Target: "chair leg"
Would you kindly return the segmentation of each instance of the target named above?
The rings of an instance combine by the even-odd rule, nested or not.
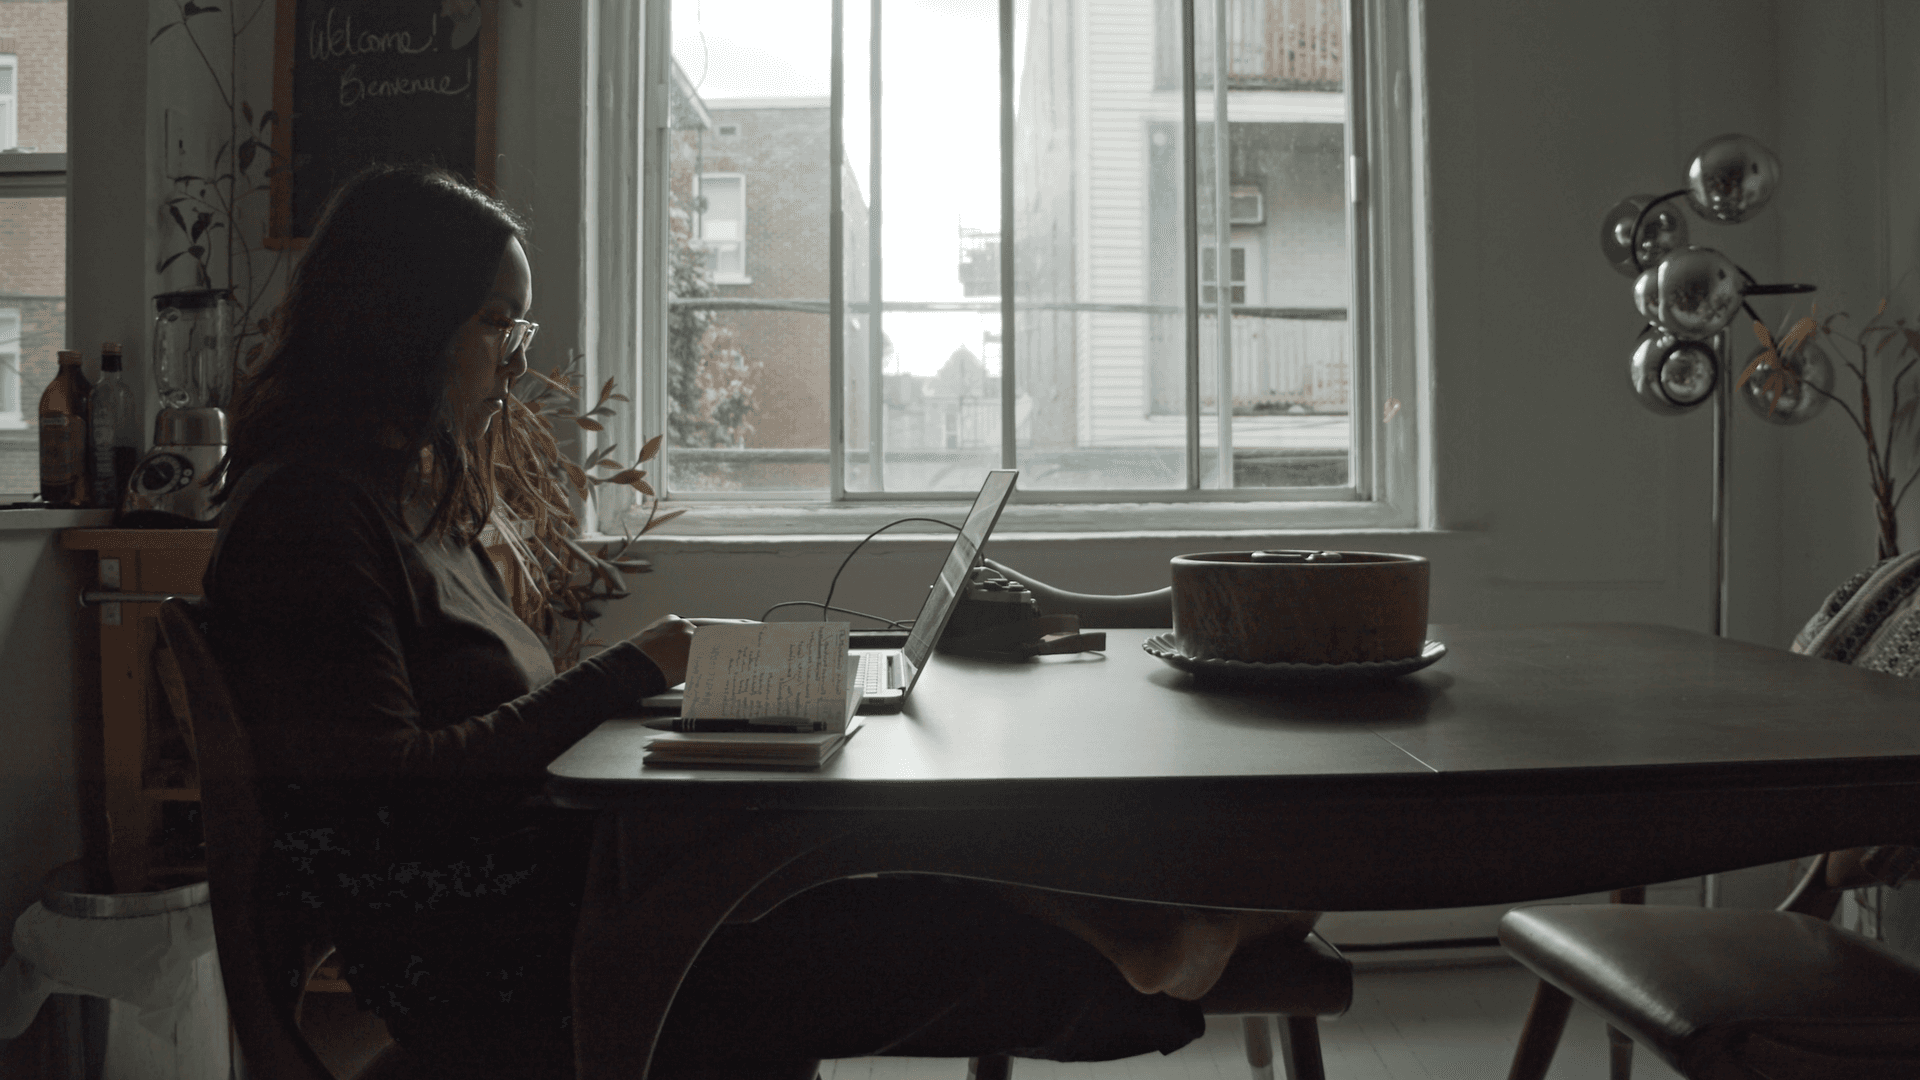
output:
[[[1246,1057],[1254,1080],[1274,1080],[1272,1045],[1269,1034],[1268,1019],[1265,1015],[1242,1016],[1243,1040]]]
[[[1543,980],[1539,984],[1520,1038],[1508,1080],[1543,1080],[1554,1056],[1572,1007],[1571,997]]]
[[[1324,1067],[1318,1035],[1317,1018],[1312,1016],[1278,1016],[1282,1058],[1285,1068],[1287,1080],[1325,1080]]]
[[[968,1080],[1010,1080],[1011,1059],[1006,1055],[988,1055],[969,1059],[968,1067]]]
[[[1634,1044],[1631,1038],[1611,1025],[1607,1025],[1607,1032],[1609,1043],[1609,1080],[1631,1080]]]

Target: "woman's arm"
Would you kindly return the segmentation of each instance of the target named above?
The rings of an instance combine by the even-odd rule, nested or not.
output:
[[[206,584],[219,649],[243,719],[259,740],[263,767],[297,775],[346,781],[406,777],[538,778],[546,763],[597,724],[665,687],[659,668],[631,643],[616,646],[527,693],[524,682],[485,701],[501,674],[471,638],[448,632],[444,644],[450,664],[471,652],[476,658],[469,678],[456,668],[473,709],[454,721],[428,719],[436,703],[418,701],[402,631],[420,620],[418,559],[409,562],[408,544],[368,492],[341,471],[287,467],[249,491],[231,507]]]

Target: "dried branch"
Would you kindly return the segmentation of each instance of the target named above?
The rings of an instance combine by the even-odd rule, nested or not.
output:
[[[512,591],[516,613],[546,641],[558,669],[572,667],[595,641],[588,634],[607,602],[630,596],[624,580],[626,574],[650,572],[650,563],[629,554],[636,539],[685,511],[662,514],[641,466],[657,452],[660,437],[650,440],[630,466],[615,458],[613,444],[597,448],[579,465],[563,455],[555,435],[556,425],[579,422],[577,377],[585,358],[577,355],[549,374],[531,370],[515,387],[499,423],[489,426],[488,446],[500,508],[500,531],[516,557],[521,587]],[[648,500],[648,516],[639,529],[596,547],[578,541],[579,522],[569,492],[583,497],[608,483],[629,487]],[[596,409],[614,397],[612,378],[602,387]],[[595,475],[611,468],[611,475]]]

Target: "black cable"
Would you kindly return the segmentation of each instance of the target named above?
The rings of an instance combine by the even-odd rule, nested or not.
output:
[[[863,546],[882,532],[899,525],[912,522],[923,522],[941,525],[959,532],[961,527],[942,520],[920,517],[910,517],[893,520],[870,533],[852,548],[832,577],[822,609],[822,622],[826,621],[828,613],[833,610],[831,602],[839,577],[853,557]]]
[[[846,608],[834,607],[829,610],[844,613],[886,624],[889,629],[905,629],[907,625],[895,620]],[[773,611],[790,606],[822,606],[819,602],[809,601],[790,601],[777,604],[767,610],[761,617],[760,621],[764,622]]]

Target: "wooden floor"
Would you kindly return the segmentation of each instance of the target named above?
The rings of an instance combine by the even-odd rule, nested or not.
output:
[[[1356,975],[1354,1007],[1342,1017],[1321,1021],[1327,1080],[1503,1080],[1533,991],[1534,981],[1521,967],[1503,965],[1416,971],[1362,971]],[[1213,1020],[1205,1037],[1172,1055],[1150,1055],[1109,1063],[1073,1065],[1020,1059],[1014,1063],[1014,1080],[1248,1080],[1238,1017]],[[347,995],[309,995],[309,1013],[334,1033],[334,1042],[315,1047],[338,1075],[350,1075],[386,1042],[383,1024],[355,1011]],[[820,1080],[966,1080],[966,1062],[953,1059],[865,1058],[823,1062]],[[1607,1077],[1605,1028],[1594,1014],[1576,1004],[1549,1080],[1603,1080]],[[1637,1050],[1634,1080],[1677,1080],[1677,1074]]]
[[[1426,971],[1362,972],[1356,976],[1354,1007],[1343,1017],[1322,1021],[1321,1032],[1328,1080],[1503,1080],[1535,985],[1531,976],[1515,965]],[[1022,1060],[1014,1062],[1013,1080],[1244,1080],[1250,1075],[1242,1054],[1238,1018],[1215,1018],[1204,1038],[1171,1056],[1152,1055],[1101,1064],[1068,1064]],[[1605,1080],[1608,1073],[1605,1027],[1590,1011],[1577,1004],[1548,1080]],[[823,1062],[820,1080],[965,1080],[965,1062],[933,1059],[865,1058]],[[1635,1052],[1634,1080],[1677,1080],[1677,1074],[1642,1051]]]

